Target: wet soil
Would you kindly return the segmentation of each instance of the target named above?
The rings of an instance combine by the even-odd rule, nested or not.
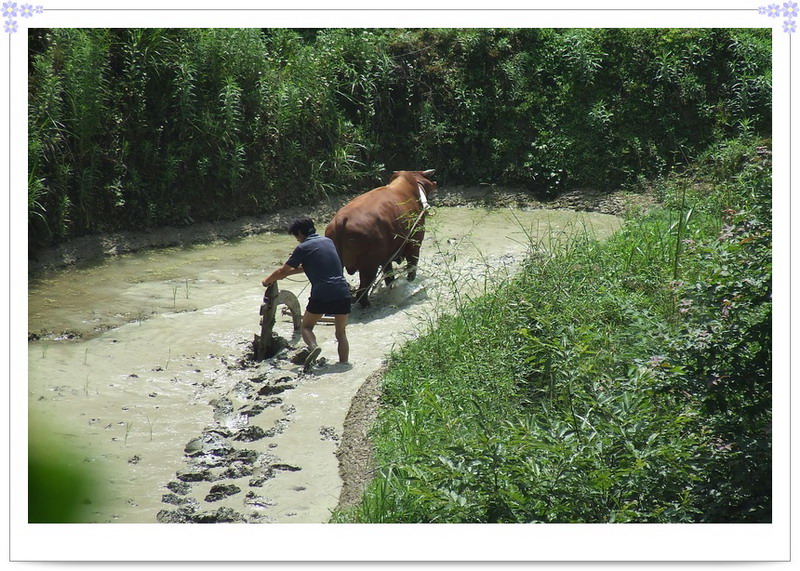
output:
[[[313,206],[288,209],[258,217],[247,217],[235,220],[196,224],[184,227],[160,227],[137,232],[128,231],[82,237],[39,252],[29,259],[28,268],[29,276],[77,264],[96,262],[123,254],[157,248],[178,247],[221,240],[230,240],[270,232],[283,234],[291,221],[298,216],[304,215],[318,221],[329,220],[336,211],[355,195],[330,198]],[[573,190],[550,200],[539,200],[526,190],[485,185],[476,187],[457,187],[440,188],[432,199],[436,206],[465,206],[495,208],[551,209],[594,212],[619,216],[631,212],[650,208],[656,202],[653,193],[616,192],[606,193],[590,189]]]
[[[428,277],[415,284],[399,279],[396,287],[379,289],[373,308],[354,312],[349,329],[352,346],[370,346],[370,355],[343,366],[323,359],[307,374],[292,360],[302,344],[286,316],[275,330],[285,337],[286,349],[267,362],[253,362],[247,330],[256,331],[257,317],[225,334],[225,355],[210,349],[203,363],[201,346],[192,355],[168,351],[156,365],[151,338],[137,350],[139,338],[152,337],[152,333],[132,331],[138,323],[123,314],[119,323],[104,318],[95,329],[66,321],[29,329],[29,338],[51,365],[70,367],[59,360],[60,342],[87,341],[84,365],[105,350],[104,362],[117,362],[130,352],[143,352],[142,367],[102,389],[107,394],[119,389],[123,395],[118,401],[103,394],[104,405],[87,422],[97,434],[112,409],[130,415],[103,427],[116,447],[87,452],[83,462],[123,456],[139,488],[162,489],[161,497],[124,500],[125,490],[116,502],[153,515],[121,517],[115,521],[154,521],[182,523],[326,521],[331,509],[355,504],[371,477],[372,451],[368,431],[378,411],[384,356],[399,344],[415,336],[413,324],[429,318],[431,297],[446,307],[445,282],[473,280],[476,286],[495,278],[498,268],[510,275],[524,256],[525,245],[509,243],[503,232],[510,222],[482,217],[482,232],[467,239],[448,229],[426,239]],[[29,266],[35,281],[69,265],[103,262],[133,252],[217,241],[233,241],[268,232],[284,235],[287,222],[301,213],[325,221],[347,199],[343,198],[311,209],[294,209],[269,216],[218,224],[91,237],[75,241],[39,255]],[[571,193],[544,205],[523,191],[480,187],[440,190],[433,203],[440,207],[468,207],[490,211],[553,209],[619,214],[653,204],[650,196],[624,194],[608,195],[586,191]],[[164,302],[147,319],[168,318],[187,327],[213,330],[227,314],[241,317],[249,307],[257,308],[256,298],[219,303],[217,286],[228,279],[215,274],[214,264],[229,263],[213,251],[207,255],[213,280],[202,274],[186,286],[186,302],[176,307],[178,284]],[[101,396],[96,376],[118,376],[95,367],[81,388],[49,385],[36,404],[57,404],[60,398]],[[194,435],[184,441],[181,455],[170,449],[158,454],[169,459],[153,466],[149,447],[154,438],[159,441],[162,432]],[[323,355],[336,355],[332,334],[320,326]],[[193,391],[189,408],[166,397],[188,392]],[[144,410],[172,417],[174,422],[151,420]],[[139,442],[129,433],[136,410]],[[255,281],[259,276],[246,268],[235,271]],[[115,340],[117,327],[126,340],[123,348]],[[304,304],[301,286],[288,283]],[[375,322],[387,336],[376,340]],[[40,415],[53,414],[53,407],[41,406]],[[463,255],[455,270],[447,261]],[[160,412],[153,412],[152,402],[162,402]],[[121,489],[130,483],[120,478],[115,482]],[[464,216],[462,226],[476,223]],[[198,299],[201,289],[210,300]],[[149,427],[149,442],[141,435]],[[338,471],[339,478],[322,477]],[[490,255],[478,251],[487,245]],[[461,271],[469,280],[452,274]],[[114,521],[104,514],[99,521]],[[239,255],[252,257],[250,249]]]

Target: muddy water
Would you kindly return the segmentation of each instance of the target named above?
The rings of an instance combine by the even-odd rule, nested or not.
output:
[[[579,231],[605,237],[619,227],[619,219],[605,215],[562,211],[467,208],[438,208],[429,222],[417,281],[399,280],[390,288],[380,285],[372,295],[373,307],[353,310],[348,331],[351,347],[351,365],[338,365],[332,326],[319,325],[316,332],[323,351],[319,365],[306,375],[288,358],[302,345],[288,315],[279,316],[275,329],[291,346],[275,358],[258,364],[248,360],[254,333],[258,332],[263,276],[285,260],[294,245],[289,236],[265,234],[234,241],[121,256],[103,264],[64,270],[29,282],[29,332],[35,334],[28,348],[29,419],[33,446],[40,431],[89,479],[76,519],[91,522],[123,522],[190,521],[325,522],[337,503],[341,486],[335,454],[351,400],[364,380],[381,365],[391,350],[418,334],[436,315],[453,307],[455,296],[475,295],[511,276],[533,242],[537,248],[554,248]],[[280,287],[296,294],[304,307],[310,289],[303,275],[280,281]]]

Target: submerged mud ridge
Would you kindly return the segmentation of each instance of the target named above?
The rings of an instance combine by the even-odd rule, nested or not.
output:
[[[298,472],[301,467],[283,461],[269,450],[275,447],[269,440],[284,432],[292,422],[295,409],[279,395],[297,388],[308,375],[282,370],[281,366],[296,361],[297,347],[282,351],[267,364],[268,372],[248,354],[237,363],[230,366],[247,377],[226,393],[209,401],[213,411],[213,424],[206,427],[201,434],[187,443],[184,452],[184,465],[164,487],[169,491],[161,497],[166,507],[158,512],[156,520],[161,523],[262,523],[274,521],[264,511],[275,506],[277,502],[262,493],[266,482],[282,472]],[[339,438],[331,427],[320,427],[320,438],[335,440]],[[265,427],[255,422],[261,415],[271,417]]]

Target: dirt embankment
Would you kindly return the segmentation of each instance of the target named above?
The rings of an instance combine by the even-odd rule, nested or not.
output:
[[[292,219],[304,215],[310,216],[321,227],[344,204],[354,196],[331,197],[315,206],[293,208],[257,217],[248,217],[231,221],[209,222],[183,227],[163,227],[148,229],[139,232],[125,231],[81,237],[39,252],[29,259],[28,274],[32,275],[88,261],[96,261],[122,254],[155,248],[175,247],[221,240],[229,240],[267,232],[284,233]],[[474,187],[451,187],[439,189],[430,201],[435,205],[448,206],[470,206],[565,209],[619,215],[634,209],[649,208],[655,201],[653,195],[624,192],[604,193],[589,189],[570,191],[550,201],[537,200],[531,193],[521,189],[503,189],[489,185]]]

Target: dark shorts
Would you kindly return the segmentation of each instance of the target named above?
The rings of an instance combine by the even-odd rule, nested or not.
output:
[[[351,310],[352,301],[350,297],[332,301],[319,302],[310,298],[306,309],[309,313],[318,314],[328,314],[332,315],[343,314],[349,314]]]

